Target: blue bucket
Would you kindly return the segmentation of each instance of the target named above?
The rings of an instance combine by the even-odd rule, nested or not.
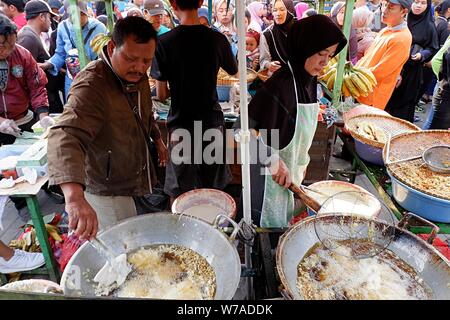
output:
[[[230,92],[231,86],[229,85],[217,85],[216,89],[218,97],[219,102],[228,102],[230,98]]]

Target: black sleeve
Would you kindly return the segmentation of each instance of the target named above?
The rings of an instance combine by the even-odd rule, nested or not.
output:
[[[151,70],[150,74],[153,79],[160,81],[168,81],[167,66],[167,56],[163,45],[161,41],[159,41],[157,47],[155,54],[155,56],[152,62]]]
[[[224,35],[218,33],[216,34],[220,36],[220,38],[219,38],[221,42],[219,47],[220,52],[222,55],[221,67],[229,74],[232,75],[236,74],[238,72],[238,68],[236,60],[232,52],[231,46],[227,39]]]
[[[36,45],[35,39],[32,37],[28,35],[23,35],[25,36],[21,36],[20,39],[17,40],[17,43],[27,49],[31,54],[36,61],[38,58],[38,48]]]

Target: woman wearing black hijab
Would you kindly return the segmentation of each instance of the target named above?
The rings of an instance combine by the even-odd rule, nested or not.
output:
[[[386,107],[386,111],[394,116],[414,123],[414,116],[415,108],[420,98],[419,93],[423,80],[423,63],[429,61],[439,48],[437,32],[431,12],[431,0],[415,0],[412,5],[411,10],[407,18],[408,27],[412,35],[412,45],[410,57],[403,67],[400,84],[394,91]]]
[[[308,151],[311,145],[317,125],[319,109],[317,101],[317,77],[328,62],[330,58],[341,51],[347,42],[342,32],[329,18],[323,15],[315,15],[298,21],[293,24],[288,34],[287,63],[268,80],[264,84],[249,104],[249,127],[259,132],[259,138],[252,140],[258,148],[251,148],[251,164],[252,218],[254,223],[263,227],[271,228],[286,227],[294,214],[294,205],[293,194],[287,189],[292,182],[298,184],[302,182],[305,170],[309,162]],[[263,154],[272,154],[267,157],[262,157]],[[270,173],[266,175],[267,168]]]
[[[272,13],[275,23],[264,31],[260,41],[260,61],[261,69],[268,69],[271,74],[287,63],[287,35],[290,28],[295,21],[295,10],[293,0],[272,0]]]

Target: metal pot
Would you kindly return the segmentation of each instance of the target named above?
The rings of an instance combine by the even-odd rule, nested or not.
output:
[[[434,239],[439,229],[437,226],[413,214],[409,214],[399,222],[398,226],[391,226],[385,222],[381,221],[375,220],[377,230],[381,230],[384,228],[395,228],[395,237],[387,248],[393,252],[400,258],[415,270],[418,274],[433,291],[433,299],[443,299],[450,300],[450,262],[430,244]],[[301,295],[296,286],[297,278],[297,266],[312,247],[319,242],[319,240],[314,230],[314,224],[320,224],[320,228],[328,228],[330,232],[333,232],[333,228],[343,228],[344,231],[349,231],[350,223],[342,223],[343,221],[347,222],[344,214],[328,214],[317,217],[310,217],[296,224],[281,237],[277,249],[276,257],[277,263],[277,269],[284,288],[282,292],[286,299],[304,299]],[[404,230],[411,216],[433,226],[433,232],[428,241],[428,243],[408,231]]]
[[[227,300],[233,298],[240,280],[241,265],[239,256],[233,242],[239,228],[234,221],[223,215],[219,215],[212,226],[202,220],[189,216],[167,213],[155,213],[143,215],[124,220],[103,232],[97,236],[117,254],[126,253],[133,251],[141,247],[160,244],[176,244],[192,249],[204,257],[215,271],[216,279],[216,290],[215,299]],[[94,277],[106,261],[94,248],[90,243],[86,242],[79,249],[70,260],[62,276],[61,284],[66,295],[91,297],[95,296]],[[226,218],[235,228],[229,239],[218,227],[219,222]]]

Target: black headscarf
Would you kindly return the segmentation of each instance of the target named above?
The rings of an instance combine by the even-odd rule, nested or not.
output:
[[[333,45],[338,44],[335,54],[339,53],[348,42],[340,29],[327,17],[323,15],[315,15],[295,22],[288,33],[288,57],[296,80],[299,103],[315,103],[317,99],[317,79],[307,73],[304,67],[307,58]],[[278,129],[280,136],[280,148],[285,147],[291,140],[295,131],[297,101],[291,72],[288,66],[283,66],[270,78],[256,94],[249,104],[250,127],[257,129]]]
[[[287,16],[285,22],[282,24],[274,24],[271,30],[273,35],[273,39],[269,30],[265,31],[264,35],[269,45],[272,61],[278,61],[283,64],[283,60],[286,61],[287,59],[287,35],[290,28],[294,22],[295,12],[294,4],[292,0],[275,0],[271,2],[274,5],[276,1],[282,1],[285,6],[287,10]],[[278,53],[274,49],[275,44],[277,49]],[[273,40],[276,40],[274,45]]]
[[[307,84],[312,83],[312,87],[313,93],[304,92],[303,97],[300,96],[299,99],[304,98],[310,102],[315,102],[310,98],[306,98],[306,96],[315,97],[316,87],[317,83],[316,78],[308,74],[304,67],[307,58],[333,45],[338,44],[335,55],[343,49],[347,43],[345,36],[337,25],[329,18],[323,15],[315,15],[301,20],[294,23],[288,34],[288,59],[290,63],[297,81]]]
[[[407,17],[407,21],[408,27],[412,35],[412,45],[416,44],[424,48],[431,48],[432,50],[436,50],[440,47],[436,36],[433,36],[433,34],[437,33],[436,29],[432,15],[431,5],[431,0],[427,0],[427,7],[425,11],[419,15],[415,15],[411,10]]]

